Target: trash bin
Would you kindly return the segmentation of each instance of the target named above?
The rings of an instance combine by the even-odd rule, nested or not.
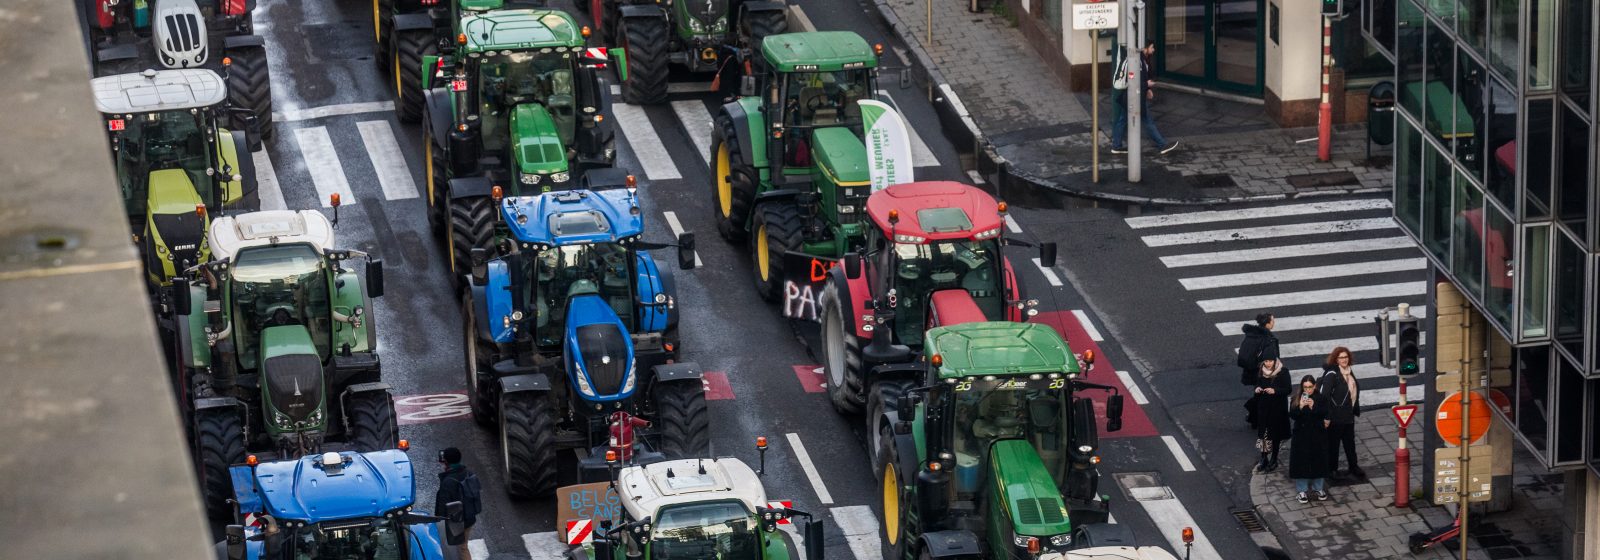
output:
[[[1369,142],[1385,146],[1389,145],[1393,142],[1395,121],[1394,110],[1396,91],[1392,81],[1382,81],[1369,88],[1367,110],[1367,120],[1369,136]]]

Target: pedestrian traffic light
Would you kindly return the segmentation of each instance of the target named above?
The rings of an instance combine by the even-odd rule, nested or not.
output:
[[[1412,376],[1421,372],[1420,355],[1420,337],[1419,322],[1415,319],[1397,320],[1397,373],[1401,376]]]
[[[1322,14],[1329,16],[1337,16],[1343,14],[1343,0],[1322,0]]]

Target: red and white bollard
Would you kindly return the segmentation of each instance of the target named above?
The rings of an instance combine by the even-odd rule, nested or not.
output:
[[[1332,108],[1330,94],[1330,78],[1333,61],[1331,51],[1332,21],[1330,16],[1324,15],[1322,19],[1323,23],[1321,94],[1321,101],[1319,109],[1318,136],[1318,160],[1324,162],[1331,162],[1331,142]]]

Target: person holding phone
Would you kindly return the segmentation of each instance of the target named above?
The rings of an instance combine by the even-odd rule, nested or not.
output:
[[[1275,353],[1261,360],[1253,400],[1258,427],[1256,447],[1260,454],[1260,459],[1255,472],[1270,472],[1278,468],[1281,442],[1290,438],[1291,434],[1288,406],[1291,389],[1291,374],[1276,357]]]
[[[1324,484],[1329,473],[1327,429],[1330,423],[1328,419],[1329,401],[1317,390],[1318,382],[1315,376],[1306,375],[1301,378],[1296,394],[1290,399],[1289,416],[1294,422],[1291,444],[1290,468],[1289,475],[1294,480],[1298,494],[1298,501],[1303,504],[1309,502],[1308,492],[1314,492],[1317,500],[1324,501],[1330,499]]]

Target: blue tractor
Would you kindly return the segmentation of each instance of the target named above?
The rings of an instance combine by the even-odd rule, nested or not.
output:
[[[288,558],[441,560],[444,556],[438,522],[446,519],[413,510],[416,492],[413,468],[403,449],[366,452],[328,452],[285,461],[257,463],[254,455],[230,470],[237,507],[237,522],[225,528],[225,540],[218,544],[218,559],[247,560]],[[446,516],[459,520],[460,503],[450,503]]]
[[[503,456],[503,473],[508,494],[519,499],[548,496],[558,485],[558,452],[575,450],[577,479],[588,481],[607,480],[606,451],[615,451],[629,464],[709,455],[708,421],[701,372],[695,364],[678,362],[678,311],[671,268],[659,266],[648,250],[677,247],[679,268],[694,268],[693,234],[681,234],[674,245],[642,242],[643,225],[636,190],[630,187],[601,190],[572,190],[500,199],[498,217],[507,234],[488,249],[473,249],[463,308],[466,367],[472,413],[479,423],[498,430]]]

